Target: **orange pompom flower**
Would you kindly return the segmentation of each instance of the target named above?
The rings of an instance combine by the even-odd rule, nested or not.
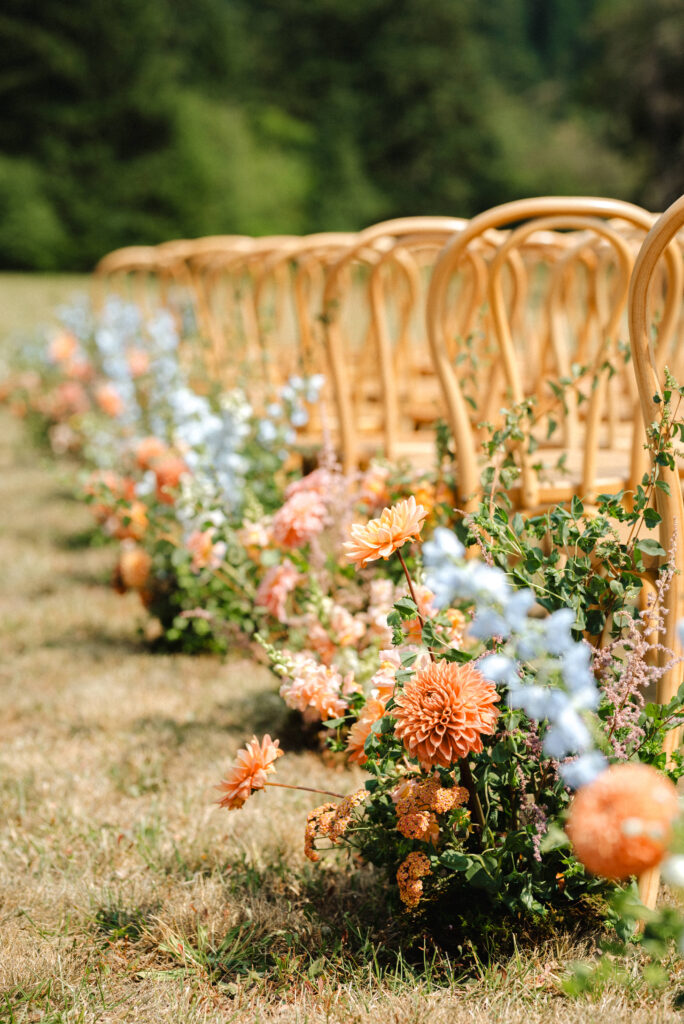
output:
[[[424,767],[439,765],[448,767],[471,753],[480,753],[483,748],[481,735],[494,733],[498,710],[494,705],[500,700],[495,686],[471,665],[438,661],[419,671],[406,685],[403,693],[395,698],[396,736],[403,741],[411,756],[416,757]]]
[[[351,540],[343,544],[347,558],[362,569],[369,562],[380,558],[387,559],[394,552],[410,539],[418,537],[427,514],[422,505],[417,505],[414,497],[410,497],[389,508],[383,509],[380,517],[369,521],[366,525],[355,524],[350,527]]]
[[[677,792],[672,782],[653,767],[642,764],[621,763],[613,765],[592,782],[578,791],[571,804],[566,830],[578,859],[592,873],[613,880],[620,880],[640,874],[659,863],[665,855],[671,836],[673,822],[680,810]]]
[[[260,745],[255,735],[245,748],[238,751],[234,764],[225,778],[217,788],[224,794],[218,804],[229,809],[238,809],[244,804],[254,790],[265,788],[266,782],[266,775],[275,772],[275,760],[284,753],[279,748],[279,740],[272,741],[268,734],[263,737]]]

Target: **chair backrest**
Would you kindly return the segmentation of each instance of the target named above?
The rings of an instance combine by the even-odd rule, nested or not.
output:
[[[629,301],[629,326],[632,352],[644,424],[661,424],[663,416],[663,388],[662,362],[654,346],[654,329],[661,338],[667,323],[662,319],[658,329],[654,323],[652,302],[654,287],[662,288],[661,270],[664,264],[667,269],[667,290],[668,310],[676,320],[681,312],[684,278],[681,249],[676,240],[677,233],[684,225],[684,197],[680,197],[655,223],[646,237],[636,260],[631,281]],[[665,634],[661,641],[664,647],[677,652],[679,647],[676,631],[677,621],[684,611],[684,507],[678,470],[659,465],[659,476],[667,485],[667,491],[659,488],[655,492],[656,507],[660,514],[660,544],[668,552],[676,535],[677,540],[675,562],[679,575],[674,578],[667,596],[668,606],[665,618]],[[663,703],[668,702],[676,693],[682,678],[682,664],[670,668],[659,680],[657,699]],[[678,742],[677,732],[670,732],[665,747],[669,754]]]
[[[107,294],[114,292],[129,301],[136,303],[143,312],[150,313],[159,308],[163,301],[159,277],[159,258],[156,246],[130,246],[110,252],[99,261],[94,270],[93,292],[96,308],[100,308]]]
[[[591,500],[594,496],[598,448],[615,438],[607,387],[614,367],[625,362],[618,345],[621,319],[626,306],[630,271],[636,252],[633,235],[644,237],[654,217],[636,205],[615,200],[587,197],[546,197],[509,202],[478,215],[446,245],[433,274],[427,304],[428,329],[433,361],[441,383],[457,451],[460,507],[473,508],[481,496],[478,420],[490,419],[499,406],[518,406],[532,400],[537,427],[523,426],[523,439],[514,446],[521,473],[517,502],[526,509],[538,507],[541,491],[530,439],[542,444],[545,432],[533,434],[543,423],[558,420],[563,446],[576,445],[581,479],[576,492]],[[492,352],[485,366],[488,384],[483,405],[466,392],[459,355],[465,348],[464,315],[457,318],[455,339],[450,286],[478,246],[485,262],[487,307],[484,334]],[[514,336],[514,326],[527,323],[519,302],[529,305],[538,326]],[[674,310],[667,308],[662,325],[662,339],[669,338],[675,326]],[[532,264],[546,268],[540,298],[540,278],[512,263],[513,256],[525,268]],[[584,277],[584,300],[568,307],[567,298],[579,288]],[[585,364],[569,389],[565,384],[580,356]],[[475,345],[475,356],[481,356],[482,343]]]
[[[422,305],[425,293],[424,278],[430,271],[444,242],[467,223],[461,219],[441,217],[406,217],[374,225],[359,233],[355,243],[328,270],[324,288],[322,316],[328,366],[334,398],[341,459],[346,472],[355,469],[364,458],[362,440],[379,451],[391,458],[398,456],[398,439],[408,379],[412,376],[420,351],[429,356],[422,325]],[[434,414],[435,421],[441,412],[437,393]]]

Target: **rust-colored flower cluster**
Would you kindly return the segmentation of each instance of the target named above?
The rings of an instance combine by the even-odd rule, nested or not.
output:
[[[422,878],[432,874],[428,857],[424,853],[415,851],[407,856],[398,869],[396,875],[399,888],[399,894],[401,899],[408,908],[412,909],[417,906],[423,893],[423,885]]]
[[[361,789],[344,798],[339,804],[328,802],[314,809],[308,814],[305,834],[304,853],[308,859],[315,862],[320,859],[319,854],[315,848],[315,842],[319,839],[327,839],[334,845],[338,844],[345,833],[352,819],[354,810],[365,800],[368,795],[366,789]]]
[[[467,803],[469,795],[467,789],[459,786],[443,787],[437,775],[425,779],[409,778],[400,783],[391,794],[396,805],[397,821],[397,830],[405,837],[435,844],[439,841],[439,825],[436,814],[443,814]]]
[[[496,704],[500,699],[495,686],[471,665],[442,661],[438,661],[417,672],[406,685],[403,693],[395,698],[396,736],[403,741],[410,754],[426,767],[438,765],[449,767],[469,754],[481,752],[483,748],[481,735],[493,733],[498,715]]]

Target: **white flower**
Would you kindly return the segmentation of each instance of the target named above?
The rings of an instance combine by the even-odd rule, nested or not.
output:
[[[574,789],[578,789],[590,783],[608,767],[608,762],[600,752],[592,751],[583,754],[575,759],[560,766],[559,772],[566,785]]]
[[[504,655],[500,654],[491,654],[477,661],[477,667],[484,677],[495,683],[502,682],[511,685],[518,677],[518,670],[516,662]]]
[[[576,617],[575,612],[569,608],[562,608],[551,614],[544,622],[544,645],[547,652],[553,655],[563,654],[570,650],[575,644],[570,632],[575,623]]]
[[[309,420],[309,415],[307,411],[304,407],[295,407],[292,412],[290,418],[291,425],[297,428],[305,427]]]
[[[445,559],[460,561],[465,557],[465,548],[453,532],[443,527],[437,527],[434,532],[432,540],[423,545],[423,557],[425,565],[439,567]]]
[[[489,609],[485,607],[478,610],[469,629],[471,635],[480,639],[489,639],[493,637],[507,637],[509,634],[509,628],[506,619],[496,611]]]
[[[571,690],[578,690],[588,686],[595,685],[594,677],[590,669],[591,655],[591,647],[583,642],[575,643],[564,652],[561,669],[564,682]]]
[[[553,716],[553,723],[546,734],[543,744],[543,748],[546,755],[557,760],[576,752],[583,753],[591,748],[591,739],[587,726],[574,708],[568,706],[559,714]]]
[[[535,603],[535,595],[530,589],[523,589],[513,593],[508,600],[504,612],[504,616],[511,630],[516,631],[520,631],[524,630],[528,622],[528,613]]]
[[[263,444],[270,444],[275,440],[278,434],[276,427],[270,420],[263,420],[259,423],[258,430],[258,439]]]
[[[663,879],[667,884],[681,888],[684,888],[684,855],[680,854],[674,854],[665,859],[661,866],[661,870]],[[678,623],[679,630],[682,623]]]

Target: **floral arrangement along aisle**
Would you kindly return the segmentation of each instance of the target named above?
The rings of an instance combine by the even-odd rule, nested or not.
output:
[[[387,619],[394,642],[379,670],[362,687],[351,672],[331,693],[329,673],[309,669],[309,702],[314,694],[336,750],[343,746],[368,775],[364,788],[347,795],[331,793],[309,813],[304,832],[305,855],[316,862],[324,850],[343,848],[388,872],[406,909],[427,918],[437,930],[478,925],[491,930],[501,912],[510,920],[551,915],[556,919],[586,912],[620,883],[662,862],[672,841],[680,806],[674,783],[684,773],[679,753],[666,765],[661,751],[664,735],[684,718],[684,693],[663,710],[643,700],[648,674],[635,672],[634,657],[645,654],[627,642],[598,653],[577,633],[574,611],[563,608],[545,616],[531,589],[513,589],[503,569],[465,557],[465,548],[451,531],[439,527],[421,550],[426,575],[421,585],[410,575],[406,553],[420,535],[427,511],[411,496],[364,525],[353,525],[345,547],[348,560],[361,572],[385,559],[399,561],[409,594],[399,599]],[[238,809],[252,792],[283,784],[273,781],[280,746],[268,736],[242,751],[220,787],[222,807]],[[302,690],[302,662],[272,653],[280,672],[298,680],[284,685],[286,699],[293,686]],[[653,630],[651,607],[636,622],[636,634]],[[461,623],[461,640],[455,645],[446,631],[456,613]],[[629,686],[620,692],[614,684],[629,668]],[[421,606],[426,587],[430,593],[430,615]]]

